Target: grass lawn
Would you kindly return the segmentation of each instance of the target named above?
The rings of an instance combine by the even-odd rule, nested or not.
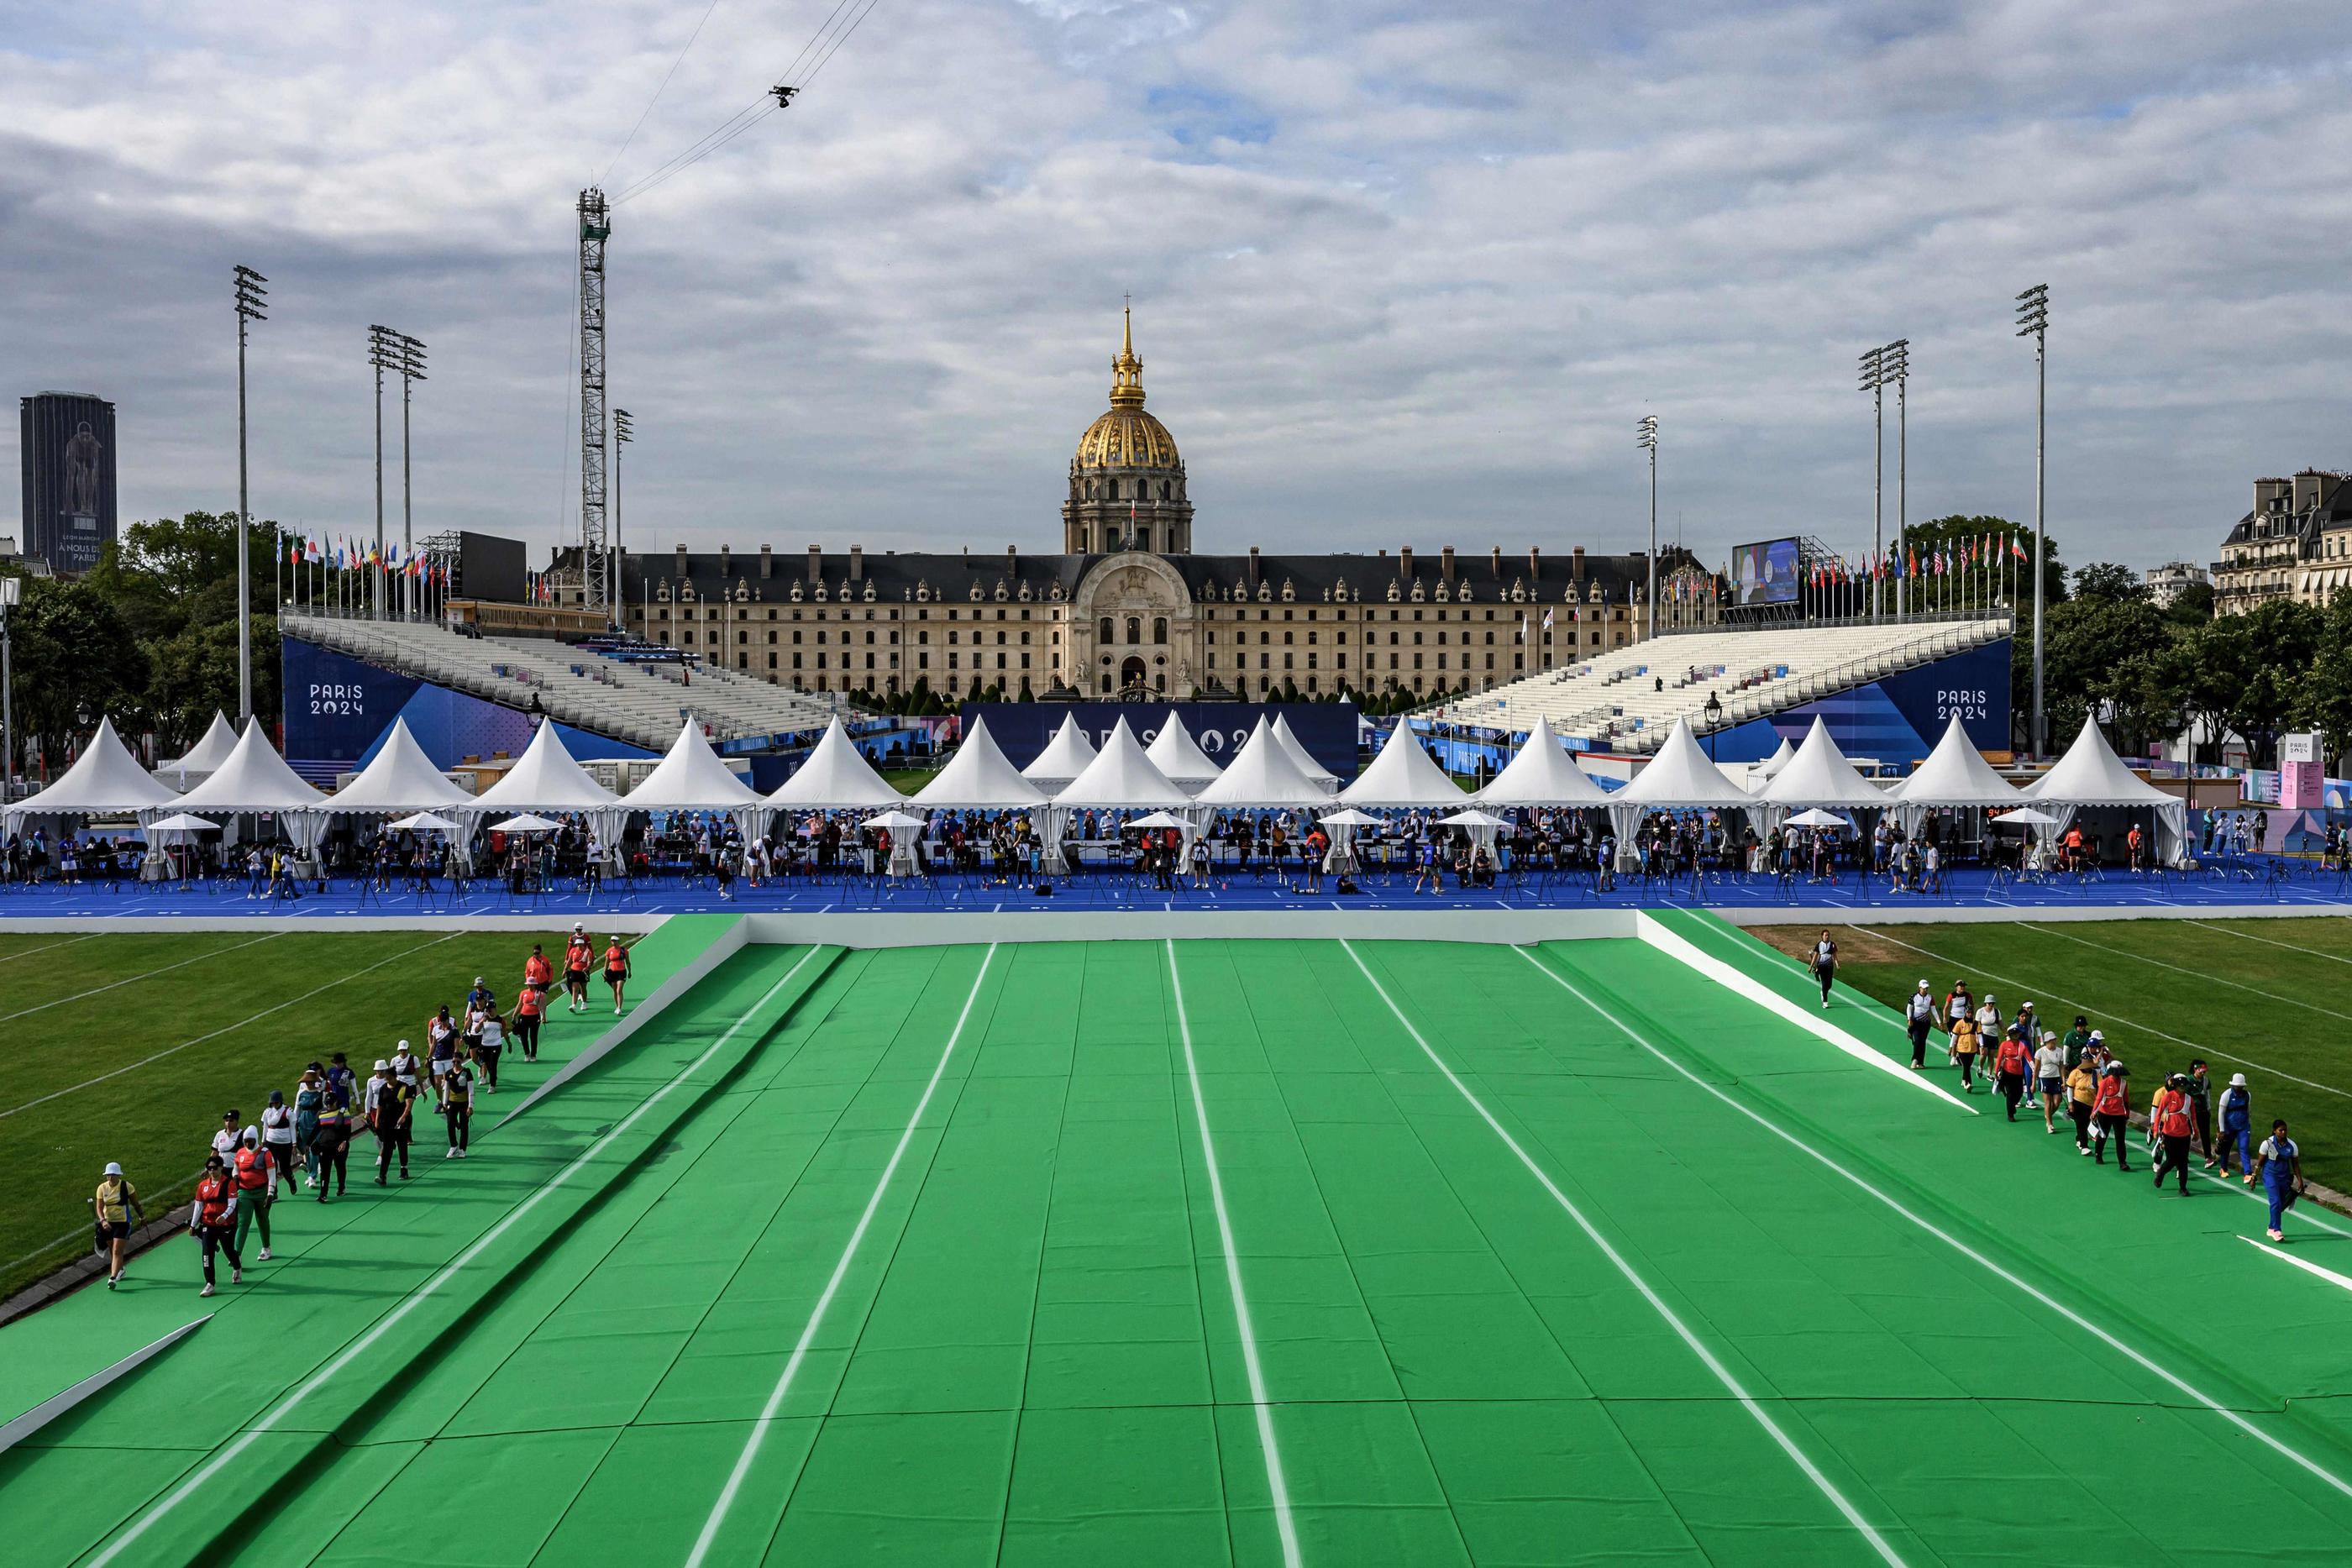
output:
[[[292,1094],[303,1065],[341,1049],[362,1072],[404,1037],[422,1053],[425,1022],[442,1001],[457,1007],[478,974],[509,1005],[534,939],[560,959],[562,936],[551,930],[540,938],[522,933],[223,933],[0,936],[0,1149],[5,1149],[7,1200],[0,1205],[0,1296],[13,1292],[89,1247],[88,1198],[106,1161],[121,1160],[154,1218],[189,1196],[222,1112],[233,1106],[255,1124],[272,1088]],[[559,1007],[548,1020],[551,1030],[565,1028]]]
[[[919,790],[935,777],[935,770],[928,768],[882,768],[877,770],[885,781],[903,793],[911,794]]]
[[[1926,977],[1939,999],[1962,977],[1980,998],[1989,987],[2007,1014],[2027,999],[2062,1036],[2077,1014],[2086,1016],[2134,1073],[2136,1105],[2154,1092],[2157,1078],[2203,1056],[2220,1084],[2243,1071],[2253,1092],[2256,1127],[2265,1133],[2273,1115],[2288,1119],[2311,1177],[2342,1192],[2352,1188],[2352,918],[2200,920],[1857,925],[1832,927],[1840,950],[1839,980],[1895,1007]],[[1760,927],[1756,934],[1791,955],[1806,955],[1820,927]]]

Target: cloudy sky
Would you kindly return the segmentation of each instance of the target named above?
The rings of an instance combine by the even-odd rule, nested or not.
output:
[[[2032,513],[2032,354],[2009,329],[2012,295],[2035,281],[2052,288],[2051,526],[2071,559],[2209,559],[2259,474],[2346,464],[2347,252],[2352,250],[2352,9],[2323,4],[1601,5],[1185,0],[882,0],[794,105],[616,208],[610,266],[612,399],[638,423],[622,483],[629,542],[1054,549],[1069,450],[1105,402],[1122,296],[1133,294],[1147,391],[1187,456],[1201,548],[1633,548],[1645,523],[1634,420],[1664,422],[1661,525],[1719,563],[1732,542],[1802,530],[1859,551],[1871,527],[1871,420],[1855,356],[1898,336],[1912,346],[1911,513]],[[66,387],[117,402],[123,518],[235,505],[233,262],[269,275],[272,313],[253,347],[254,510],[320,530],[373,527],[370,322],[424,338],[432,363],[415,406],[418,528],[467,526],[549,543],[576,526],[572,204],[583,183],[627,193],[792,69],[831,0],[352,4],[0,4],[0,355],[13,394]]]

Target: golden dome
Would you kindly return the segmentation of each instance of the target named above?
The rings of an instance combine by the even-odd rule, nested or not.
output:
[[[1078,443],[1074,465],[1080,469],[1140,468],[1174,468],[1180,462],[1177,447],[1168,430],[1158,419],[1142,409],[1145,396],[1140,382],[1141,362],[1133,350],[1130,310],[1124,325],[1122,350],[1114,361],[1115,382],[1110,394],[1111,408],[1091,423]]]

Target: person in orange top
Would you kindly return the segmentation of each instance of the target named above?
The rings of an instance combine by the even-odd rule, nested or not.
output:
[[[593,948],[583,925],[576,925],[564,951],[564,981],[569,1001],[569,1010],[578,1012],[587,1006],[587,974],[593,956]]]
[[[2179,1193],[2189,1197],[2189,1143],[2195,1130],[2194,1108],[2186,1075],[2174,1073],[2156,1098],[2151,1121],[2158,1140],[2158,1152],[2155,1167],[2154,1186],[2160,1191],[2167,1171],[2178,1172]]]
[[[236,1178],[228,1170],[221,1154],[216,1151],[208,1155],[204,1176],[198,1181],[192,1207],[190,1232],[201,1244],[205,1283],[200,1295],[209,1297],[215,1291],[215,1252],[226,1252],[232,1267],[232,1283],[242,1282],[242,1260],[234,1235],[239,1189]]]
[[[234,1156],[233,1168],[239,1190],[235,1240],[241,1254],[249,1230],[257,1225],[261,1240],[259,1260],[270,1260],[270,1232],[268,1210],[276,1192],[276,1170],[270,1156],[262,1146],[257,1128],[247,1125]]]
[[[551,986],[554,977],[552,966],[544,954],[542,946],[535,944],[531,955],[526,961],[523,977],[526,983],[535,985],[544,989]]]
[[[2094,1106],[2094,1132],[2095,1162],[2104,1166],[2106,1145],[2112,1136],[2118,1155],[2118,1168],[2128,1174],[2127,1155],[2129,1123],[2126,1069],[2119,1061],[2111,1059],[2099,1077]]]
[[[613,992],[614,1015],[619,1016],[623,1011],[625,986],[629,974],[629,961],[627,950],[619,935],[614,935],[604,955],[604,977]]]
[[[546,994],[545,982],[532,979],[527,975],[515,1004],[513,1034],[522,1051],[525,1062],[535,1061],[541,1025],[544,1011]]]
[[[1995,1053],[1996,1080],[2006,1104],[2008,1119],[2013,1123],[2017,1118],[2017,1111],[2025,1092],[2032,1060],[2032,1050],[2022,1033],[2013,1030],[2002,1036]]]

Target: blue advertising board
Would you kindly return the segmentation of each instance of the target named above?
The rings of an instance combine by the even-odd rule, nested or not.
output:
[[[966,703],[960,710],[967,725],[976,716],[985,720],[988,731],[1015,767],[1024,767],[1038,756],[1066,716],[1074,716],[1087,738],[1099,747],[1121,718],[1147,747],[1172,713],[1183,724],[1207,758],[1222,767],[1231,760],[1261,719],[1285,718],[1299,742],[1325,768],[1344,780],[1357,775],[1358,710],[1351,703],[1300,703],[1297,704],[1100,702],[1097,703]]]

